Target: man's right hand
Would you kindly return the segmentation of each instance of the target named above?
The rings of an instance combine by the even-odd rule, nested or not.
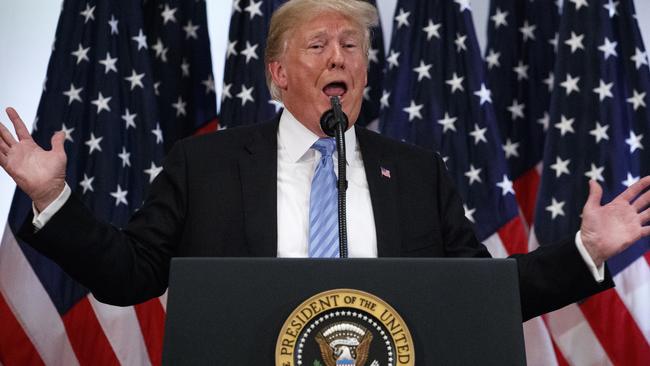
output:
[[[18,142],[4,125],[0,122],[0,164],[22,190],[32,199],[37,210],[42,211],[60,195],[65,185],[65,172],[67,159],[64,148],[65,134],[61,131],[55,133],[51,140],[52,149],[45,152],[32,138],[28,130],[16,111],[12,108],[7,108],[6,112],[14,127],[18,140]]]

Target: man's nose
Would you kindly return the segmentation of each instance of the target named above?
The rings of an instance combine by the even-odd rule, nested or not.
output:
[[[343,46],[338,44],[333,47],[332,47],[329,60],[329,68],[334,69],[338,68],[343,69],[345,69],[345,59],[343,51]]]

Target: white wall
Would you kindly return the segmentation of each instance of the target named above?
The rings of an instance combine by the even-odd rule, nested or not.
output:
[[[30,128],[34,118],[38,104],[60,10],[61,1],[47,0],[2,0],[0,4],[0,49],[3,53],[0,57],[0,107],[12,106],[16,108]],[[222,80],[224,57],[227,40],[231,0],[207,0],[215,80]],[[485,33],[488,17],[489,0],[472,0],[473,13],[476,28],[481,46],[485,48]],[[5,223],[15,186],[4,170],[0,172],[0,225]],[[388,39],[392,28],[392,17],[397,0],[377,0],[385,35]],[[650,39],[650,0],[635,0],[638,17],[643,35],[646,40]],[[4,113],[0,113],[0,122],[9,126],[9,122]],[[217,83],[218,95],[220,95],[221,84]]]

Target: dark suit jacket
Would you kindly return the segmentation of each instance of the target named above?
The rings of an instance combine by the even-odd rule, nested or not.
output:
[[[170,258],[174,256],[263,256],[276,257],[277,237],[277,120],[270,123],[234,129],[184,140],[176,144],[166,159],[163,170],[153,183],[144,205],[132,218],[124,231],[98,221],[74,194],[44,228],[34,233],[30,217],[18,236],[55,261],[70,275],[89,288],[100,301],[120,305],[134,304],[162,294],[167,287]],[[356,128],[369,186],[375,220],[379,257],[489,257],[488,251],[476,238],[464,213],[461,201],[453,186],[439,157],[432,152],[391,140],[361,128]],[[598,286],[570,239],[566,242],[517,257],[524,320],[561,307],[613,285],[610,278]],[[380,174],[380,166],[391,170],[390,180]]]

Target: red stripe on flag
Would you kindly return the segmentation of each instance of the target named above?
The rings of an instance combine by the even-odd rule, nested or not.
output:
[[[6,366],[17,365],[44,365],[44,363],[31,341],[7,304],[2,293],[0,293],[0,322],[1,326],[0,335],[0,363]]]
[[[612,362],[618,365],[650,365],[650,346],[643,335],[626,307],[614,289],[610,289],[589,298],[584,302],[580,306],[594,333]]]
[[[69,339],[80,365],[119,365],[119,362],[97,318],[87,297],[84,297],[71,308],[62,318]]]
[[[134,306],[136,313],[147,349],[148,354],[152,365],[155,366],[161,365],[162,355],[162,349],[164,330],[165,312],[158,298],[154,298],[144,303],[140,304]]]
[[[527,253],[528,249],[527,240],[523,223],[519,217],[515,217],[498,230],[498,234],[505,248],[509,255],[520,253]]]
[[[209,133],[217,130],[219,125],[218,124],[218,119],[215,118],[204,125],[195,132],[194,135],[200,135]]]
[[[536,168],[532,168],[518,178],[514,182],[514,188],[519,206],[529,227],[533,224],[536,199],[540,182],[540,176]]]
[[[568,362],[564,357],[561,351],[552,336],[551,339],[554,352],[555,353],[558,366],[571,366]]]

